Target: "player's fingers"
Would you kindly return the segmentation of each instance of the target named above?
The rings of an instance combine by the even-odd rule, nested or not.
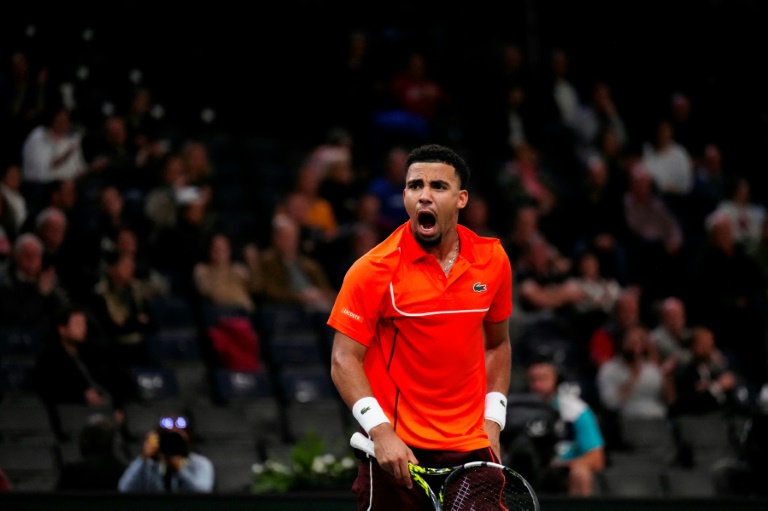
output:
[[[411,489],[413,485],[408,465],[406,464],[404,469],[402,473],[402,478],[403,482],[407,488]],[[401,469],[402,471],[402,466]]]
[[[408,449],[407,454],[408,462],[413,465],[419,465],[419,462],[412,451],[413,450]]]

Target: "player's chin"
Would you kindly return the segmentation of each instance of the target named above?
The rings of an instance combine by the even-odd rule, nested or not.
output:
[[[439,245],[441,241],[442,237],[442,233],[438,232],[437,230],[425,232],[417,227],[414,231],[414,236],[419,244],[426,247],[431,247]]]

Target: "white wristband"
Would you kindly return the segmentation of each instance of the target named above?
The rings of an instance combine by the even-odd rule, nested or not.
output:
[[[359,400],[353,405],[352,412],[355,418],[367,434],[373,428],[383,423],[391,423],[374,397],[364,397]]]
[[[485,404],[485,411],[484,418],[495,422],[499,424],[501,430],[503,430],[505,426],[507,414],[507,397],[503,394],[499,392],[491,392],[486,395]]]

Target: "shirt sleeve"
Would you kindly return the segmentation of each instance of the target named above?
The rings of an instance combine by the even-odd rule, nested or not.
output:
[[[153,461],[148,461],[141,458],[136,458],[130,464],[119,479],[118,488],[119,492],[164,492],[163,482],[159,472],[159,468],[157,463]]]
[[[496,248],[496,256],[499,261],[499,274],[498,274],[500,285],[487,314],[485,320],[489,322],[496,322],[501,321],[509,317],[512,312],[512,272],[508,257],[499,243]]]
[[[587,407],[576,420],[574,424],[575,439],[577,452],[583,454],[596,448],[603,447],[604,443],[603,437],[595,416],[592,410]]]
[[[214,484],[214,467],[209,459],[201,455],[192,454],[183,468],[178,473],[181,489],[192,492],[203,493],[208,493],[212,492]]]
[[[603,405],[610,410],[618,410],[621,405],[619,390],[621,386],[626,380],[626,379],[615,366],[612,361],[608,361],[599,368],[597,378],[597,388],[600,399]]]
[[[345,277],[331,312],[327,325],[368,347],[374,336],[379,318],[379,309],[382,298],[391,279],[391,273],[376,268],[365,260],[358,260],[350,268]]]

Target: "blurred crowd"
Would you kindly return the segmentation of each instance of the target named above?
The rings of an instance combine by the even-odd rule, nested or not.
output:
[[[386,59],[371,50],[370,33],[353,30],[333,72],[335,93],[316,101],[331,103],[333,112],[316,141],[235,140],[225,129],[185,129],[185,123],[165,115],[151,88],[138,79],[128,87],[108,91],[50,76],[45,66],[22,47],[6,56],[0,79],[3,135],[0,192],[0,328],[39,328],[47,340],[38,360],[37,386],[46,401],[114,402],[116,423],[123,421],[122,405],[134,395],[124,375],[130,367],[154,364],[148,338],[157,325],[149,304],[159,297],[180,297],[195,303],[237,308],[256,318],[264,303],[298,304],[321,324],[349,265],[407,219],[401,198],[408,149],[427,141],[444,143],[464,154],[473,171],[469,202],[459,221],[483,235],[498,237],[507,250],[514,275],[512,334],[514,353],[513,390],[525,389],[525,367],[543,353],[555,360],[564,377],[580,385],[582,397],[600,417],[627,416],[655,417],[720,410],[751,410],[766,379],[766,329],[768,286],[768,225],[765,197],[756,195],[752,175],[736,167],[687,91],[670,90],[663,103],[646,105],[655,122],[633,126],[609,82],[598,79],[574,81],[567,48],[552,48],[544,71],[532,73],[522,45],[508,41],[488,51],[478,93],[450,87],[432,66],[431,53],[416,45]],[[249,167],[238,158],[249,146],[261,160]],[[611,442],[610,420],[603,431]]]

